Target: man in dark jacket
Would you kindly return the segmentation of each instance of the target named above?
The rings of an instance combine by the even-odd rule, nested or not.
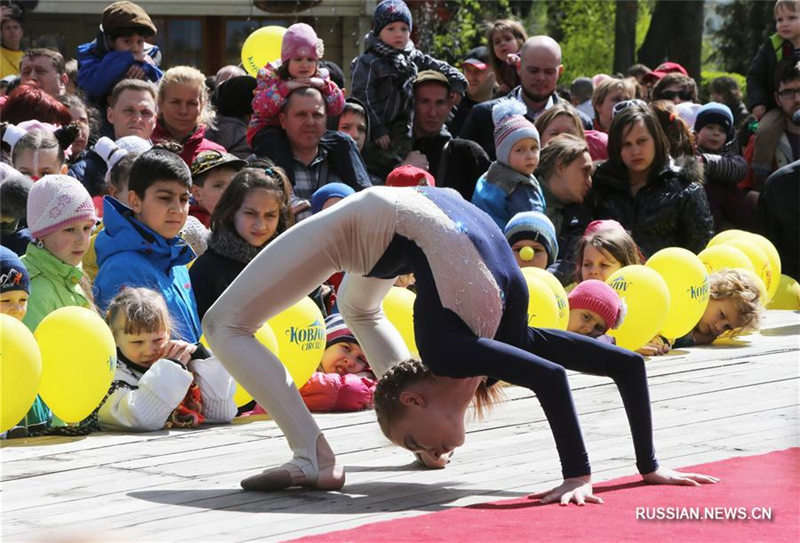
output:
[[[307,206],[300,206],[298,199],[309,200],[313,191],[330,182],[341,181],[358,191],[372,185],[363,160],[353,139],[345,134],[325,129],[326,121],[325,101],[317,89],[306,87],[295,90],[289,94],[280,116],[281,128],[271,128],[260,131],[254,139],[254,154],[259,157],[268,157],[285,170],[294,189],[293,207],[296,211],[296,219],[301,220],[311,214]]]
[[[798,220],[800,213],[800,159],[775,171],[767,180],[759,199],[757,216],[759,225],[765,236],[773,242],[781,256],[782,273],[800,281],[800,224]]]
[[[450,85],[446,77],[436,71],[426,70],[418,74],[413,87],[414,113],[412,128],[412,150],[401,163],[393,164],[392,168],[404,164],[412,165],[427,170],[435,177],[438,186],[455,188],[465,199],[470,200],[477,180],[488,168],[491,162],[485,152],[475,142],[453,137],[444,125],[452,106]]]
[[[494,126],[491,113],[494,105],[501,99],[516,99],[523,103],[528,109],[526,116],[532,122],[547,109],[563,101],[556,93],[556,86],[564,67],[561,61],[561,50],[559,44],[549,36],[535,36],[528,39],[523,45],[520,51],[521,62],[518,71],[521,84],[510,92],[506,97],[481,103],[474,106],[469,114],[459,135],[463,138],[478,142],[493,161],[496,157],[494,143]],[[592,121],[581,114],[585,128],[592,129]]]
[[[495,75],[489,64],[489,54],[486,46],[480,46],[470,50],[462,64],[462,69],[468,84],[464,98],[452,109],[452,116],[447,125],[449,130],[455,137],[459,137],[460,132],[469,113],[475,105],[490,100],[497,86]]]

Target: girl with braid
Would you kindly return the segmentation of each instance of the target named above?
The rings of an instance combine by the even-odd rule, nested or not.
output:
[[[408,188],[376,187],[362,191],[284,232],[257,255],[208,311],[202,324],[211,348],[237,381],[269,412],[285,434],[295,457],[289,462],[241,481],[247,490],[274,490],[294,486],[336,490],[345,483],[345,472],[301,398],[283,364],[254,338],[255,331],[267,320],[287,308],[336,271],[347,272],[339,292],[338,307],[380,379],[375,395],[376,410],[382,430],[393,442],[425,457],[429,464],[444,466],[454,448],[463,444],[465,436],[464,416],[472,401],[484,404],[489,398],[484,379],[501,380],[532,389],[542,405],[554,435],[564,478],[562,485],[538,495],[546,502],[601,502],[592,493],[589,463],[565,369],[612,377],[619,388],[632,430],[637,467],[648,483],[690,485],[716,482],[715,478],[698,474],[685,474],[659,467],[653,447],[649,397],[643,358],[637,354],[572,333],[527,327],[528,292],[524,278],[502,233],[492,219],[448,188],[420,187]],[[381,302],[399,274],[415,273],[417,293],[414,309],[416,342],[422,361],[412,361],[401,336],[381,311]],[[301,250],[307,240],[314,240],[314,250]]]

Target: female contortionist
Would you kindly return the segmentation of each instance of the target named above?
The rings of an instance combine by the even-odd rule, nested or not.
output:
[[[241,481],[244,489],[273,490],[294,486],[336,490],[344,484],[345,472],[303,402],[283,364],[252,336],[264,321],[288,307],[336,271],[346,270],[337,305],[381,380],[376,391],[376,410],[381,428],[393,442],[443,465],[453,449],[465,442],[464,415],[477,394],[485,399],[484,379],[501,380],[533,389],[548,418],[560,457],[564,481],[558,488],[536,495],[547,501],[601,502],[592,493],[589,462],[564,368],[611,377],[619,388],[632,430],[637,467],[646,482],[693,485],[716,482],[715,478],[698,474],[685,474],[659,467],[653,447],[649,397],[643,358],[637,354],[568,332],[527,327],[528,287],[504,237],[490,217],[461,198],[453,189],[427,187],[402,188],[374,187],[358,193],[286,231],[258,254],[209,310],[204,319],[205,334],[213,351],[233,375],[272,416],[286,436],[294,455],[292,461]],[[398,274],[415,273],[417,293],[414,309],[416,343],[423,362],[409,361],[409,353],[399,333],[382,313],[381,302]]]

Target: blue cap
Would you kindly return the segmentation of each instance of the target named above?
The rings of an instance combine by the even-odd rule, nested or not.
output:
[[[17,290],[21,290],[30,293],[30,282],[28,273],[25,267],[16,253],[5,247],[0,246],[0,292],[5,292]]]
[[[315,214],[322,210],[325,203],[329,198],[335,197],[344,198],[355,193],[353,188],[343,183],[336,182],[325,184],[312,194],[311,201],[311,208],[312,214]]]

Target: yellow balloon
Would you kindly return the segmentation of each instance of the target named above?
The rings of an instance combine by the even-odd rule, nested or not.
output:
[[[747,235],[726,240],[724,244],[736,247],[742,251],[748,258],[751,262],[752,268],[757,276],[762,280],[766,288],[766,297],[761,301],[765,304],[768,300],[769,292],[772,281],[773,274],[769,259],[767,255],[755,241],[746,233]],[[775,280],[779,279],[776,275]]]
[[[525,277],[533,277],[542,280],[550,289],[554,295],[556,300],[558,322],[553,328],[567,330],[569,322],[569,305],[565,289],[554,275],[547,271],[539,268],[530,267],[522,268],[522,272]]]
[[[276,338],[281,361],[286,367],[298,389],[306,383],[320,364],[326,343],[326,331],[322,314],[316,304],[308,297],[304,298],[281,313],[270,319],[268,323]]]
[[[670,305],[670,299],[669,288],[659,273],[652,269],[642,265],[631,265],[619,269],[606,279],[606,283],[612,287],[626,304],[627,308],[627,315],[618,329],[609,329],[608,334],[614,337],[618,346],[634,351],[643,346],[661,330],[666,320]]]
[[[546,282],[542,279],[532,274],[524,275],[528,288],[529,294],[528,317],[528,325],[532,327],[541,328],[558,328],[559,322],[559,310],[556,296]]]
[[[782,274],[778,283],[778,287],[775,294],[767,306],[767,309],[800,310],[800,285],[794,278]]]
[[[710,246],[699,253],[698,256],[705,266],[709,274],[725,268],[742,268],[752,270],[752,265],[749,258],[739,249],[731,245],[719,244],[718,245]]]
[[[779,253],[773,243],[764,236],[754,233],[748,233],[748,238],[756,243],[765,253],[769,261],[771,273],[770,280],[768,287],[768,296],[766,300],[770,300],[775,294],[779,288],[780,278],[782,271],[781,261]]]
[[[116,366],[116,347],[112,333],[101,317],[90,309],[74,306],[66,306],[51,312],[40,322],[34,333],[42,355],[42,376],[39,394],[57,417],[68,423],[77,423],[90,415],[106,395],[113,378]]]
[[[277,338],[268,323],[264,323],[260,329],[255,334],[256,339],[276,356],[279,356],[279,352]],[[236,388],[233,399],[238,407],[242,407],[252,401],[252,397],[240,383],[236,382]],[[202,335],[200,341],[204,346],[210,350],[209,346],[204,335]]]
[[[666,283],[670,294],[670,304],[666,319],[660,331],[661,335],[673,339],[680,337],[691,331],[702,317],[709,300],[709,284],[708,273],[704,264],[693,252],[677,247],[670,247],[661,250],[652,255],[647,261],[646,266],[658,272]]]
[[[4,432],[12,428],[23,419],[35,400],[41,379],[41,356],[39,348],[33,335],[22,322],[6,314],[0,314],[0,380],[0,427],[0,432]]]
[[[259,28],[250,34],[242,46],[241,55],[242,64],[245,70],[252,76],[256,76],[259,70],[264,67],[267,63],[275,61],[281,58],[281,48],[283,36],[286,31],[284,27],[274,25]]]
[[[724,243],[730,239],[737,239],[745,236],[749,233],[743,230],[733,229],[725,230],[717,234],[708,242],[707,247],[712,247]]]
[[[519,253],[520,259],[527,262],[532,260],[535,254],[533,249],[529,246],[525,246],[520,249]]]
[[[399,332],[411,354],[414,358],[419,358],[419,353],[415,341],[413,314],[413,308],[416,296],[413,292],[405,288],[399,287],[392,287],[389,292],[383,300],[383,309],[386,316]]]

